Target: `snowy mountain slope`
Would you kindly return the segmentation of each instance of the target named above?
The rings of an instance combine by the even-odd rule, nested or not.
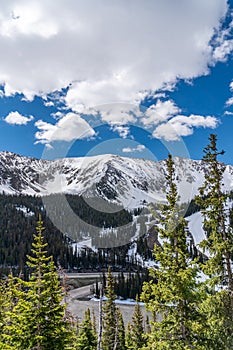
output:
[[[26,194],[42,196],[53,193],[69,193],[83,195],[86,197],[99,197],[115,203],[121,204],[126,208],[134,208],[142,205],[144,201],[149,202],[163,201],[165,198],[165,161],[155,162],[147,160],[127,158],[114,155],[102,155],[93,157],[77,158],[67,158],[49,161],[23,157],[9,152],[0,152],[0,192],[4,192],[8,194]],[[197,192],[198,188],[204,181],[205,164],[201,161],[197,161],[175,157],[176,178],[181,202],[189,202]],[[228,191],[233,189],[233,167],[227,165],[224,177],[224,181],[225,189]]]
[[[193,237],[195,246],[198,246],[205,238],[206,240],[206,235],[203,228],[203,218],[200,212],[198,212],[193,214],[187,218],[186,219],[188,223],[188,228]]]

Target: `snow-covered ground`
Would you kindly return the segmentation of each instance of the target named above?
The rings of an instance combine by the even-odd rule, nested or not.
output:
[[[136,305],[137,303],[141,306],[144,306],[144,303],[140,302],[136,302],[135,300],[131,299],[127,299],[125,300],[121,299],[117,299],[114,301],[116,304],[127,305]],[[92,300],[91,301],[99,302],[101,300],[99,299],[94,297],[90,299]],[[107,297],[106,299],[105,295],[102,299],[103,301],[107,301]]]
[[[200,212],[197,212],[186,218],[188,225],[189,230],[191,233],[193,237],[195,245],[198,246],[200,242],[207,238],[203,229],[203,218]]]

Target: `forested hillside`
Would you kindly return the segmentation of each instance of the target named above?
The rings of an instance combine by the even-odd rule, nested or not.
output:
[[[59,350],[95,350],[127,350],[131,349],[146,350],[214,350],[218,349],[229,350],[233,348],[233,294],[232,251],[233,233],[230,225],[232,213],[230,206],[232,196],[222,191],[222,178],[224,171],[224,164],[218,162],[218,156],[222,153],[217,150],[216,135],[211,135],[209,144],[204,151],[204,159],[209,169],[193,205],[193,210],[199,209],[203,218],[203,229],[206,235],[199,245],[200,249],[206,253],[206,259],[200,259],[200,255],[192,256],[190,249],[190,235],[187,229],[187,222],[183,215],[183,209],[178,204],[178,193],[175,181],[175,166],[170,154],[167,160],[166,186],[166,203],[151,210],[160,217],[154,227],[160,238],[159,244],[155,244],[153,252],[154,266],[144,276],[139,273],[129,274],[127,280],[122,272],[115,280],[108,266],[108,275],[103,274],[102,285],[96,283],[95,293],[99,300],[98,327],[96,323],[96,315],[87,310],[81,323],[68,312],[64,301],[68,292],[65,280],[60,281],[52,256],[48,256],[44,223],[40,218],[36,225],[36,233],[33,237],[32,247],[25,263],[29,272],[28,278],[14,277],[11,273],[0,282],[0,349],[30,350],[35,349],[45,350],[51,348]],[[117,294],[125,298],[128,294],[136,299],[132,322],[126,326],[123,321],[122,313],[116,302]],[[139,302],[139,296],[150,313],[149,318],[144,319]],[[135,294],[136,289],[141,296]],[[29,209],[26,215],[31,215]]]
[[[47,216],[41,197],[18,195],[7,195],[1,194],[0,199],[0,272],[9,271],[10,268],[25,272],[26,255],[29,253],[33,238],[32,234],[40,214],[46,227],[45,237],[48,244],[48,253],[53,256],[56,264],[60,264],[64,269],[76,269],[81,270],[90,269],[98,271],[104,268],[106,269],[108,265],[115,266],[126,269],[134,267],[139,264],[132,258],[127,255],[130,244],[130,238],[134,236],[135,232],[135,225],[128,230],[122,233],[127,244],[119,247],[93,250],[85,246],[81,249],[75,248],[74,241],[69,236],[62,233],[57,229]],[[90,208],[82,198],[78,196],[71,195],[66,197],[73,210],[77,212],[83,220],[85,230],[85,220],[89,221],[97,227],[104,228],[113,228],[124,224],[132,223],[132,213],[122,209],[121,212],[105,214],[92,209],[90,213]],[[58,217],[62,219],[62,213],[63,209],[59,201],[60,195],[55,195],[52,199],[55,204],[54,211]],[[72,238],[76,234],[81,227],[73,226],[71,222],[69,228],[72,233]],[[108,238],[107,234],[104,239],[114,240],[114,234],[110,229]],[[148,250],[145,240],[140,246],[141,252]],[[93,238],[93,246],[95,242]],[[85,234],[88,235],[88,230]]]

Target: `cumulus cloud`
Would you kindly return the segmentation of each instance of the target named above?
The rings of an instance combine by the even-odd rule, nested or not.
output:
[[[55,140],[70,140],[79,135],[79,128],[86,130],[87,134],[93,135],[93,129],[80,115],[92,115],[92,118],[98,118],[116,128],[122,137],[127,137],[128,132],[124,124],[141,122],[144,127],[156,127],[154,134],[164,136],[166,128],[173,123],[180,110],[173,101],[160,101],[167,96],[164,91],[172,90],[179,79],[189,80],[209,73],[209,65],[224,61],[233,48],[233,44],[229,37],[232,27],[232,22],[227,29],[223,29],[222,24],[228,10],[227,0],[182,0],[178,2],[167,0],[139,0],[131,1],[119,0],[113,3],[106,0],[95,1],[89,0],[69,0],[69,7],[66,0],[47,1],[25,0],[1,1],[0,26],[1,61],[0,70],[0,85],[4,86],[5,97],[20,93],[30,102],[37,94],[43,98],[47,107],[55,106],[58,99],[65,109],[74,113],[65,115],[61,112],[53,116],[59,121],[54,125],[41,120],[35,123],[39,130],[36,134],[36,141],[47,144]],[[196,125],[190,123],[191,118],[188,123],[177,122],[177,137],[191,133]],[[143,114],[139,111],[140,102],[149,96],[159,100]]]
[[[117,132],[121,138],[125,139],[129,136],[130,132],[130,128],[128,126],[120,125],[115,124],[117,125],[112,125],[111,129],[115,132]]]
[[[136,123],[138,118],[139,117],[143,115],[140,110],[139,105],[140,104],[118,103],[108,103],[110,104],[106,104],[96,107],[96,111],[98,112],[100,116],[102,121],[107,123],[111,125],[117,125],[121,124],[122,125],[132,123]]]
[[[220,61],[222,62],[226,61],[228,56],[233,50],[233,40],[224,40],[219,46],[215,48],[213,57],[216,61]]]
[[[4,86],[6,95],[22,92],[30,101],[36,94],[43,95],[69,86],[65,101],[67,106],[78,112],[82,106],[95,106],[103,103],[122,102],[131,102],[140,99],[141,93],[155,91],[175,82],[177,78],[190,79],[208,73],[208,65],[212,59],[213,51],[210,40],[214,34],[219,31],[221,21],[227,11],[227,0],[180,0],[178,4],[169,0],[137,0],[133,2],[121,0],[114,2],[103,0],[96,2],[89,0],[69,1],[69,7],[66,0],[49,1],[19,0],[1,1],[0,28],[1,61],[0,72],[0,81]]]
[[[34,117],[32,116],[24,116],[19,113],[20,112],[14,111],[16,112],[10,112],[4,119],[5,122],[9,124],[16,125],[25,125],[34,119]]]
[[[46,107],[50,107],[54,106],[54,102],[52,101],[45,101],[44,104]]]
[[[229,98],[226,102],[226,106],[232,106],[233,104],[233,97]]]
[[[74,113],[68,113],[62,118],[54,125],[40,120],[35,123],[35,126],[40,130],[36,132],[35,136],[37,140],[36,143],[40,143],[48,145],[55,141],[72,141],[78,139],[82,139],[93,136],[95,133],[94,131],[86,121],[78,115]]]
[[[232,20],[227,28],[219,32],[219,35],[215,38],[216,44],[216,46],[213,51],[213,59],[216,63],[218,61],[222,62],[225,62],[227,59],[230,53],[232,52],[233,48],[232,32],[233,28],[233,20]]]
[[[145,115],[142,119],[143,124],[146,126],[156,125],[169,119],[180,112],[180,110],[175,104],[173,101],[169,100],[163,102],[159,100],[156,102],[157,103],[152,105],[146,110]]]
[[[233,97],[230,97],[225,103],[226,107],[229,107],[233,105]],[[229,85],[230,90],[232,93],[233,89],[233,80]],[[223,113],[226,114],[227,114],[227,112]]]
[[[136,145],[138,146],[134,148],[128,147],[123,148],[122,151],[123,153],[127,153],[142,152],[144,149],[145,151],[145,146],[143,145]]]
[[[233,112],[229,111],[226,111],[225,110],[224,115],[233,115]]]
[[[193,134],[193,128],[196,127],[212,128],[216,128],[218,121],[215,117],[211,116],[205,116],[207,117],[196,115],[185,116],[183,115],[177,115],[171,119],[166,123],[161,124],[157,126],[153,133],[153,137],[166,140],[167,141],[174,141],[179,140],[183,136],[187,136]]]

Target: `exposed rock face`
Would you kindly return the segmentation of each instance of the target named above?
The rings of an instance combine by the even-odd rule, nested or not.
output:
[[[86,197],[99,197],[111,202],[123,205],[126,208],[135,208],[146,202],[164,201],[165,197],[165,161],[155,162],[142,159],[136,159],[121,157],[114,155],[102,155],[93,157],[79,158],[67,158],[50,161],[24,157],[8,152],[0,152],[0,192],[4,192],[8,194],[27,194],[41,196],[53,193],[69,193],[82,195]],[[176,180],[178,187],[181,202],[189,202],[197,192],[198,188],[203,182],[204,178],[204,173],[207,171],[205,162],[175,157]],[[224,184],[226,192],[233,189],[233,168],[227,165],[224,177]]]

